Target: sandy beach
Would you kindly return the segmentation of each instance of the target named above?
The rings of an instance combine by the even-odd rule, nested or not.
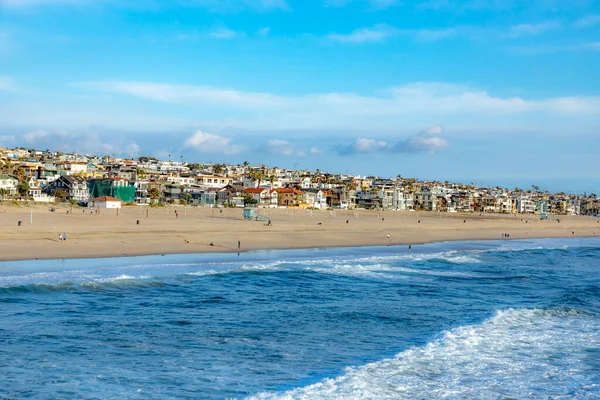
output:
[[[244,220],[241,209],[172,206],[158,208],[128,207],[118,210],[103,210],[98,214],[78,207],[58,206],[55,212],[50,212],[51,205],[18,205],[3,203],[0,207],[0,260],[83,258],[183,253],[232,252],[265,249],[307,248],[340,246],[403,245],[440,241],[504,239],[502,235],[507,232],[511,239],[557,237],[588,237],[600,233],[600,218],[581,216],[559,216],[540,221],[539,216],[453,213],[346,210],[329,211],[293,209],[261,209],[260,213],[272,218],[272,226],[267,226],[265,222]],[[67,241],[59,241],[59,233],[66,233]]]

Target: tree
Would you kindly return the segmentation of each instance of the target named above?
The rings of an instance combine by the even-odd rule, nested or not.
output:
[[[243,164],[244,167],[248,167],[249,166],[249,162],[248,161],[244,161]]]
[[[226,166],[225,164],[215,164],[213,167],[213,173],[217,175],[221,174],[224,170]]]
[[[260,187],[261,180],[265,178],[265,174],[261,171],[256,170],[249,173],[250,178],[258,181],[258,183],[257,187]]]
[[[8,190],[4,188],[0,188],[0,200],[3,200],[8,194]]]
[[[141,179],[143,179],[145,178],[147,174],[145,170],[140,168],[136,168],[135,174]]]
[[[158,188],[154,187],[148,190],[148,196],[149,196],[151,200],[157,200],[160,198],[160,194],[161,194]]]
[[[187,192],[182,192],[180,196],[180,203],[182,204],[186,204],[190,202],[192,197],[192,195],[191,194]]]
[[[27,196],[28,192],[29,192],[30,188],[29,184],[25,181],[23,181],[17,186],[17,190],[20,196],[23,197]]]
[[[53,194],[54,194],[57,203],[58,202],[65,202],[68,197],[68,193],[65,191],[61,189],[56,189],[58,190],[55,190]]]
[[[244,206],[258,204],[258,201],[254,198],[248,193],[244,193],[243,196]]]

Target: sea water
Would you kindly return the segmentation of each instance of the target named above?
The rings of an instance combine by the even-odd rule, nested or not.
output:
[[[167,398],[340,399],[600,399],[600,240],[592,238],[519,241],[439,243],[412,247],[382,247],[253,252],[240,254],[160,256],[106,259],[37,261],[0,263],[0,398],[65,399],[163,399]]]

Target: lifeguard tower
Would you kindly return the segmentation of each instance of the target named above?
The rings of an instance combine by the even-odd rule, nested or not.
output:
[[[272,220],[268,217],[260,214],[259,215],[257,207],[252,207],[246,206],[243,210],[243,215],[244,219],[248,220],[259,221],[264,221],[270,224]]]

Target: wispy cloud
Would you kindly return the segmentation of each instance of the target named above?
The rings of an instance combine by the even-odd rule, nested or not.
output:
[[[40,129],[31,131],[27,131],[19,135],[19,143],[34,146],[38,148],[52,148],[64,151],[72,151],[75,147],[79,152],[134,157],[140,154],[141,148],[135,141],[129,139],[120,132],[117,134],[112,134],[99,127],[92,127],[90,128],[73,131],[61,129]]]
[[[596,52],[600,51],[600,42],[587,42],[583,43],[577,43],[565,45],[554,45],[550,44],[548,45],[526,46],[514,46],[509,49],[516,54],[530,55],[551,54],[555,53],[572,52]]]
[[[302,157],[312,155],[323,155],[323,150],[319,148],[314,146],[307,150],[304,146],[286,140],[278,139],[271,139],[273,140],[268,140],[265,146],[259,149],[261,151],[266,151],[266,153],[274,155],[280,155]]]
[[[369,28],[360,28],[346,34],[334,33],[327,35],[327,39],[337,42],[344,43],[350,43],[355,44],[375,42],[380,42],[396,34],[396,29],[386,24],[379,24]]]
[[[588,16],[578,19],[573,25],[577,28],[585,28],[594,26],[600,24],[600,15],[588,15]]]
[[[330,41],[347,44],[359,44],[379,42],[383,42],[389,39],[401,37],[408,38],[419,41],[438,41],[456,36],[460,36],[475,40],[479,40],[487,38],[492,39],[514,39],[527,36],[539,35],[560,28],[561,24],[556,21],[546,21],[539,23],[527,23],[515,25],[505,28],[500,28],[469,26],[461,26],[442,28],[402,29],[386,24],[378,24],[371,27],[365,27],[356,29],[348,33],[331,33],[325,36]]]
[[[367,138],[358,138],[352,144],[342,147],[339,152],[342,155],[348,155],[360,153],[361,154],[374,153],[376,152],[387,151],[391,149],[392,145],[385,141]]]
[[[344,34],[340,33],[332,33],[326,36],[328,40],[341,43],[356,44],[375,42],[382,42],[390,38],[402,36],[409,37],[422,41],[431,41],[440,40],[454,35],[458,32],[454,28],[434,29],[417,29],[413,30],[405,29],[399,29],[386,24],[378,24],[372,27],[356,29],[349,33]]]
[[[566,1],[544,0],[424,0],[416,3],[416,8],[425,11],[443,11],[456,13],[489,11],[496,11],[494,12],[508,11],[516,9],[535,10],[538,12],[542,10],[556,11],[558,9],[564,9],[587,8],[591,2],[590,0],[570,0]]]
[[[559,29],[562,25],[556,21],[547,21],[542,23],[532,24],[522,24],[511,26],[508,30],[507,36],[511,38],[518,38],[524,36],[532,36],[537,35],[553,30]]]
[[[351,3],[367,3],[371,10],[381,10],[385,9],[402,4],[400,0],[325,0],[324,3],[325,7],[343,7]]]
[[[3,0],[0,5],[11,8],[21,8],[47,6],[80,6],[84,7],[95,6],[113,6],[123,8],[127,8],[144,9],[149,8],[153,9],[182,8],[204,8],[212,12],[223,13],[240,12],[246,10],[251,10],[259,12],[265,12],[278,10],[282,10],[286,11],[291,9],[286,0],[179,0],[160,2],[152,0],[139,0],[135,1],[129,0]]]
[[[16,82],[12,77],[0,75],[0,91],[15,91],[17,90],[17,86]]]
[[[244,146],[233,144],[231,139],[223,136],[198,130],[190,137],[185,142],[184,147],[194,149],[199,152],[204,153],[231,154],[236,154],[244,151]]]
[[[244,36],[244,33],[225,28],[220,28],[209,33],[209,36],[214,38],[221,39],[230,39],[242,36]]]
[[[271,31],[271,28],[269,27],[265,27],[261,28],[256,31],[256,35],[259,36],[265,37],[269,35]]]
[[[319,128],[383,126],[397,126],[403,120],[416,120],[420,118],[478,121],[496,119],[505,120],[507,116],[519,114],[525,115],[570,118],[577,115],[596,118],[600,110],[600,97],[571,96],[530,99],[519,97],[500,97],[468,86],[431,82],[418,82],[386,89],[377,96],[360,95],[355,93],[319,93],[294,96],[287,96],[268,93],[248,92],[211,87],[123,81],[109,82],[77,83],[78,88],[121,94],[149,100],[182,105],[192,110],[209,115],[216,113],[235,115],[244,114],[248,123],[267,128]],[[238,120],[223,119],[219,124],[235,126],[243,123]]]

